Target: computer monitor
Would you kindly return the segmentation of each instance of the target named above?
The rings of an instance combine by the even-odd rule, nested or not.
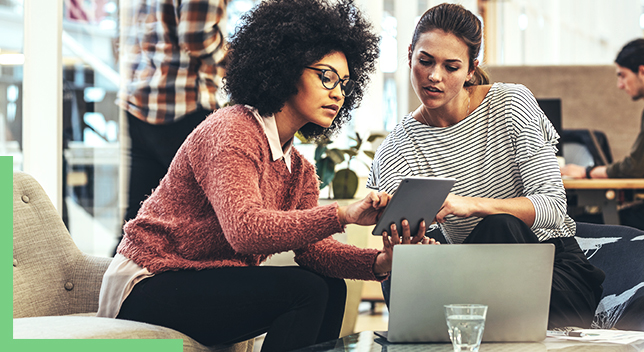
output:
[[[537,102],[556,130],[561,137],[562,129],[562,120],[561,99],[557,98],[549,98],[545,99],[537,99]],[[562,156],[563,149],[560,141],[557,146],[557,156]]]

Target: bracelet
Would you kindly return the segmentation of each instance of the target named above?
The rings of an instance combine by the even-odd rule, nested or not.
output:
[[[586,169],[586,177],[587,179],[591,179],[592,178],[591,176],[591,172],[594,168],[594,166],[588,166]]]

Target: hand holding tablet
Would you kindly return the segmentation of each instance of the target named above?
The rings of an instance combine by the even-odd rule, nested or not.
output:
[[[401,222],[405,218],[409,223],[411,236],[414,236],[418,231],[421,220],[424,220],[427,225],[431,223],[440,209],[443,203],[456,181],[456,179],[450,178],[426,177],[408,177],[402,180],[397,190],[390,200],[373,230],[372,235],[381,236],[383,231],[387,231],[390,236],[390,224],[396,224],[398,233],[402,234]]]

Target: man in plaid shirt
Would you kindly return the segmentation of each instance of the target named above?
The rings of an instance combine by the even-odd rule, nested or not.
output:
[[[224,18],[229,0],[131,0],[122,5],[127,14],[123,25],[125,36],[122,46],[124,63],[123,80],[117,104],[126,111],[130,141],[129,152],[130,157],[128,203],[124,221],[135,218],[141,203],[149,195],[166,173],[175,153],[192,130],[214,110],[219,107],[216,94],[225,73],[225,40],[218,23]]]

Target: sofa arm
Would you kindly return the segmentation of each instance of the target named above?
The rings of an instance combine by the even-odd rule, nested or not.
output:
[[[98,310],[98,300],[103,276],[108,267],[111,262],[112,258],[100,257],[84,254],[77,258],[73,265],[72,281],[73,285],[73,295],[71,300],[68,314],[95,312]]]

